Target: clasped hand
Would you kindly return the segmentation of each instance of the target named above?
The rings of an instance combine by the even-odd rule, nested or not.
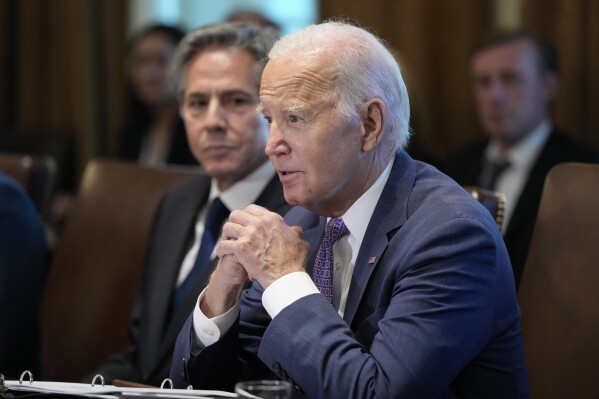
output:
[[[221,259],[217,267],[225,269],[229,275],[258,281],[265,288],[280,277],[293,272],[304,271],[309,248],[309,244],[301,238],[303,231],[302,227],[286,225],[283,218],[279,215],[256,205],[250,205],[242,211],[234,211],[230,214],[228,222],[223,226],[221,241],[217,248],[217,254]]]

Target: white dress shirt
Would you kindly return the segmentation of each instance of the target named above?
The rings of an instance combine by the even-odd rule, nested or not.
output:
[[[212,180],[208,203],[200,211],[197,218],[194,231],[193,245],[184,257],[180,270],[177,282],[177,287],[183,282],[193,267],[199,250],[200,242],[200,238],[203,235],[205,218],[210,205],[216,197],[220,197],[221,200],[230,211],[243,209],[255,202],[275,174],[274,168],[271,162],[267,161],[260,167],[245,178],[233,185],[223,192],[220,192],[214,179]],[[214,258],[214,250],[211,257]]]
[[[496,161],[505,160],[509,161],[509,166],[500,176],[497,181],[496,190],[505,194],[506,198],[503,227],[502,232],[506,231],[514,211],[530,172],[551,132],[552,126],[548,120],[545,120],[536,128],[515,146],[508,151],[507,155],[501,155],[499,143],[495,141],[490,142],[485,151],[485,159],[491,161]]]
[[[333,304],[342,318],[343,316],[355,263],[370,220],[390,173],[393,163],[393,159],[371,187],[354,203],[341,218],[350,232],[338,240],[333,246],[334,259],[333,284]],[[294,272],[279,278],[266,288],[262,296],[262,304],[272,319],[285,308],[303,297],[320,292],[307,272]],[[193,316],[193,323],[196,336],[194,351],[201,345],[207,346],[217,341],[234,323],[239,312],[239,302],[225,314],[210,319],[205,316],[200,309],[199,304],[205,293],[205,289],[200,295]]]

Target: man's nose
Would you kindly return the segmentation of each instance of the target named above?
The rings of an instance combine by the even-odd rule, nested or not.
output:
[[[487,88],[487,92],[488,96],[495,100],[503,98],[503,97],[505,93],[505,88],[502,82],[498,80],[494,80],[489,83],[489,84]]]
[[[282,132],[274,121],[270,123],[269,136],[266,144],[265,151],[266,155],[270,157],[288,154],[291,151],[288,145],[285,141]]]
[[[218,99],[211,99],[208,106],[205,116],[206,117],[205,124],[210,128],[221,128],[225,126],[227,118],[225,109],[221,103]]]

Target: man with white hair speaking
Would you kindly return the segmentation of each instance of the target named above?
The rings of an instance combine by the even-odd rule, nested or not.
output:
[[[296,206],[284,218],[255,205],[231,213],[217,251],[220,261],[177,341],[170,375],[176,385],[230,390],[237,380],[285,378],[309,398],[518,398],[529,397],[513,277],[503,239],[489,213],[449,178],[428,165],[411,159],[403,150],[409,136],[409,103],[405,85],[394,57],[375,36],[360,28],[335,21],[309,27],[279,40],[272,49],[260,85],[260,108],[271,128],[266,150],[278,173],[287,202]],[[248,280],[254,281],[250,289],[243,289]]]

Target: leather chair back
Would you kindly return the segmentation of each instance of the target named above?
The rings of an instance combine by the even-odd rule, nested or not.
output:
[[[152,168],[115,160],[91,160],[85,168],[77,198],[56,246],[42,302],[42,362],[43,378],[47,380],[78,381],[100,364],[110,354],[129,347],[127,328],[132,304],[140,286],[147,238],[155,209],[161,197],[169,188],[192,177],[196,172]]]
[[[559,398],[599,398],[599,280],[599,165],[569,163],[556,166],[547,175],[529,252],[518,294],[522,313],[522,328],[532,397],[548,399]]]

